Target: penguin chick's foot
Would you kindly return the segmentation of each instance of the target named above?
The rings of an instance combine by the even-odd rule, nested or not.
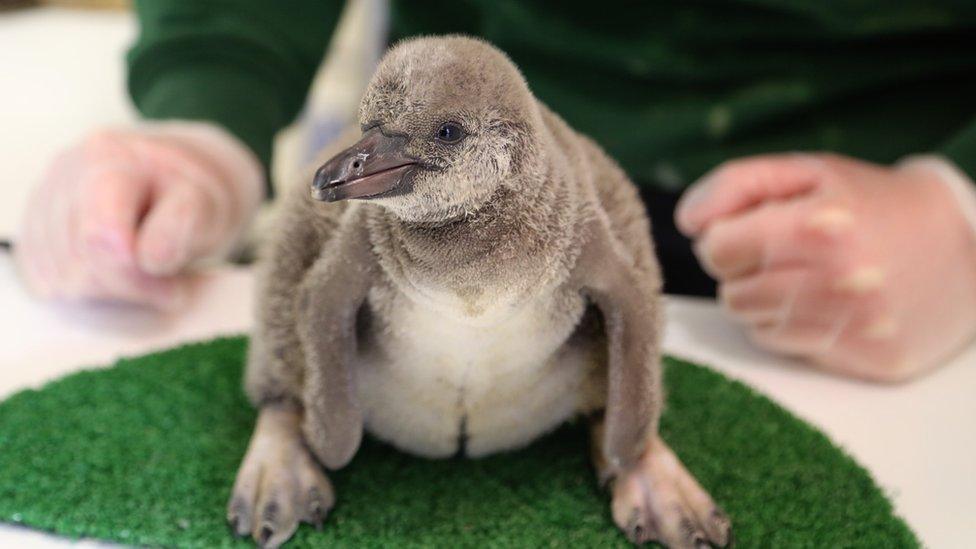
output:
[[[331,484],[305,445],[300,430],[301,413],[295,409],[278,406],[268,406],[261,410],[253,436],[237,476],[228,506],[227,519],[235,535],[243,537],[250,534],[260,547],[278,547],[292,536],[301,520],[319,528],[334,503],[334,492]]]
[[[660,438],[655,437],[642,457],[631,469],[623,472],[613,481],[612,515],[615,522],[633,543],[640,544],[650,541],[657,541],[671,548],[706,548],[712,545],[724,547],[731,541],[731,528],[729,519],[715,504],[712,499]]]

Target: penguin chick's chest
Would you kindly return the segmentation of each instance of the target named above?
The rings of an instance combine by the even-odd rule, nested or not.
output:
[[[389,287],[373,289],[369,301],[372,319],[362,336],[356,384],[368,431],[408,452],[430,457],[450,456],[462,449],[470,457],[523,446],[580,411],[592,407],[594,378],[598,378],[597,342],[573,336],[585,309],[584,298],[564,292],[535,297],[518,306],[500,304],[476,314],[461,300],[409,296]]]

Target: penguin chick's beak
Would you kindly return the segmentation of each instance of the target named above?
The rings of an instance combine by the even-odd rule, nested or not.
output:
[[[403,193],[407,191],[407,175],[419,166],[418,160],[407,155],[403,151],[407,140],[405,136],[390,136],[383,133],[378,126],[367,131],[358,142],[329,160],[316,171],[311,188],[312,199],[331,202],[347,199],[364,199]]]

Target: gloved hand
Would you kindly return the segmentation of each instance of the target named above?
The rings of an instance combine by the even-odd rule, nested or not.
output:
[[[179,307],[186,296],[189,266],[198,259],[223,253],[231,248],[256,211],[264,195],[263,173],[255,156],[235,138],[216,126],[198,122],[149,123],[135,128],[98,131],[57,158],[30,197],[14,252],[23,277],[30,289],[40,297],[65,300],[107,300],[171,309]]]
[[[906,379],[942,362],[976,335],[976,185],[949,163],[935,156],[909,158],[891,168],[827,154],[765,155],[728,162],[703,178],[683,197],[675,213],[678,227],[695,241],[696,254],[706,271],[718,280],[720,300],[733,317],[743,323],[756,344],[772,351],[798,356],[837,373],[890,382]]]

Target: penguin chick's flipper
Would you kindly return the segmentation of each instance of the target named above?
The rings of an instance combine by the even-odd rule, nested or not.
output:
[[[354,366],[357,349],[356,321],[378,270],[362,209],[356,205],[347,211],[338,232],[309,271],[298,291],[298,332],[308,367],[305,373],[303,397],[305,416],[303,427],[307,442],[321,462],[331,469],[340,468],[350,461],[358,448],[362,437],[363,417],[355,391]]]
[[[597,306],[604,320],[607,345],[607,392],[601,448],[610,476],[634,464],[642,455],[651,437],[655,435],[663,399],[658,345],[660,328],[659,307],[660,275],[654,271],[640,269],[626,248],[613,233],[609,219],[599,211],[586,227],[587,238],[574,273],[582,293]]]
[[[234,534],[240,537],[251,535],[258,545],[264,547],[277,547],[290,538],[301,521],[319,527],[334,503],[334,492],[331,484],[303,442],[300,428],[301,414],[296,407],[284,404],[268,404],[261,409],[257,424],[245,457],[236,479],[227,512],[227,520]]]

